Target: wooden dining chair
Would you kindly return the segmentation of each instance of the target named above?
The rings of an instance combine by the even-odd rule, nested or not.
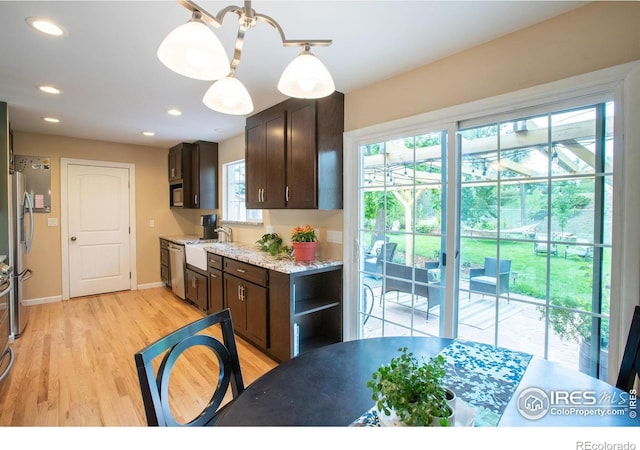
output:
[[[219,408],[230,384],[234,399],[244,391],[244,387],[233,328],[230,310],[226,309],[200,319],[177,330],[149,345],[134,355],[148,426],[200,426],[213,425],[224,408]],[[180,356],[187,350],[197,346],[209,348],[217,358],[219,371],[216,387],[209,402],[198,416],[186,423],[177,422],[169,406],[169,383],[172,369]],[[222,334],[222,341],[209,334],[201,334],[203,330],[219,324]],[[151,361],[165,353],[156,372]]]
[[[640,374],[640,305],[636,305],[635,308],[626,345],[624,351],[616,386],[618,388],[628,392],[632,389],[637,375]]]

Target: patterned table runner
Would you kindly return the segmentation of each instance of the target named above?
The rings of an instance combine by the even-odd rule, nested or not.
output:
[[[490,345],[460,340],[456,340],[440,352],[445,358],[447,363],[446,368],[445,385],[451,389],[463,400],[476,409],[475,426],[496,426],[522,378],[531,359],[532,355]]]
[[[496,426],[522,378],[530,361],[532,356],[528,354],[480,343],[456,340],[440,352],[445,358],[446,362],[445,384],[457,394],[463,401],[476,410],[474,426]],[[375,406],[353,422],[352,426],[380,426]]]

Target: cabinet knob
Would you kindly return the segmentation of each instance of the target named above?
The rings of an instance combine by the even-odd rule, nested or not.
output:
[[[76,241],[77,240],[76,236],[73,236],[69,239],[72,241]]]

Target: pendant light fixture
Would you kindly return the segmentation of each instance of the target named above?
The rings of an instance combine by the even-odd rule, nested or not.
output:
[[[303,47],[302,51],[285,69],[278,83],[278,89],[287,96],[299,98],[319,98],[327,96],[335,91],[334,83],[328,70],[310,51],[311,46],[331,46],[332,40],[288,40],[279,24],[268,16],[256,13],[252,8],[250,0],[244,1],[244,7],[228,6],[214,16],[204,10],[194,2],[189,0],[177,0],[180,4],[191,11],[193,15],[190,21],[171,32],[163,41],[158,50],[158,57],[168,68],[184,76],[202,80],[218,80],[206,91],[202,102],[208,107],[221,113],[245,115],[253,111],[253,104],[248,91],[235,75],[235,70],[240,61],[245,32],[256,25],[258,21],[265,22],[277,30],[285,47]],[[230,64],[222,45],[209,26],[220,27],[225,15],[230,12],[239,15],[239,26],[233,59]]]
[[[309,50],[309,46],[305,45],[304,50],[287,66],[280,79],[278,84],[278,88],[282,93],[291,97],[312,99],[326,97],[335,91],[334,82],[329,72],[322,62],[313,55]]]
[[[192,19],[174,30],[163,40],[157,52],[158,59],[169,68],[180,75],[201,80],[215,80],[228,75],[230,68],[227,55],[220,41],[210,28],[203,22],[199,11],[193,11]]]

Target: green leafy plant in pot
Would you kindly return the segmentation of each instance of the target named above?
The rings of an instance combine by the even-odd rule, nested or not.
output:
[[[281,237],[276,233],[267,233],[262,236],[256,243],[261,251],[267,252],[273,256],[276,256],[281,253],[287,253],[290,251],[289,247],[283,245],[283,241]]]
[[[443,384],[445,373],[445,360],[441,354],[426,360],[419,361],[407,348],[398,348],[400,355],[392,359],[389,364],[380,366],[373,374],[367,385],[373,392],[372,397],[380,414],[388,416],[395,414],[401,423],[408,426],[447,426],[453,424],[453,411],[447,401],[447,390]]]

